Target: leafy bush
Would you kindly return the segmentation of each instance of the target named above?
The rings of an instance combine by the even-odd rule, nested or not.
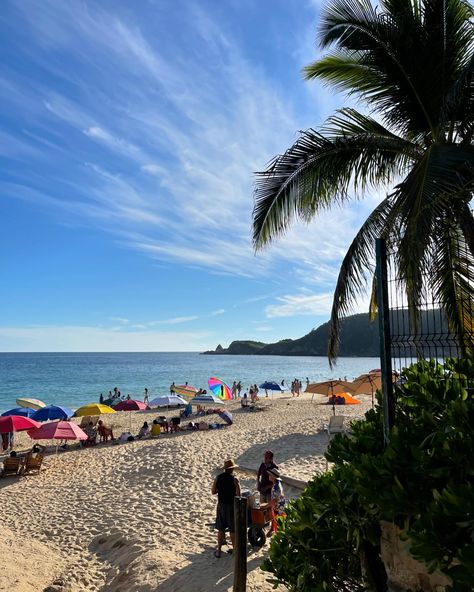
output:
[[[381,406],[367,412],[365,421],[353,421],[351,436],[338,435],[331,441],[326,457],[335,464],[333,470],[312,480],[302,496],[288,508],[287,520],[272,542],[264,568],[274,574],[276,582],[283,582],[293,591],[313,590],[329,592],[369,589],[382,591],[387,587],[379,557],[379,520],[395,522],[401,530],[401,537],[409,540],[412,556],[426,563],[429,570],[439,569],[452,579],[452,590],[465,592],[474,590],[474,434],[474,361],[465,359],[459,360],[451,359],[441,366],[432,361],[418,362],[405,371],[406,383],[395,387],[397,400],[395,426],[391,431],[389,446],[383,447],[383,415]]]

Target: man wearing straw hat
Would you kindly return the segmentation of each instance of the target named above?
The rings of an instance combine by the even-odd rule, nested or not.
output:
[[[217,538],[217,548],[214,555],[218,558],[221,556],[221,549],[225,539],[225,532],[228,527],[232,544],[234,544],[234,534],[235,530],[234,519],[234,498],[240,495],[240,485],[238,480],[233,473],[234,469],[238,467],[231,458],[224,462],[223,468],[223,472],[218,475],[214,481],[211,490],[213,495],[217,494],[218,500],[216,515],[216,526],[218,531]],[[232,553],[232,550],[227,551]]]

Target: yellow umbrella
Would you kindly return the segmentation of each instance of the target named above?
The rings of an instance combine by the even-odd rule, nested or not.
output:
[[[16,404],[21,407],[30,408],[37,410],[41,408],[46,406],[47,405],[43,402],[37,399],[31,398],[20,398],[16,399]]]
[[[87,416],[94,416],[109,413],[115,413],[116,411],[110,406],[98,403],[91,403],[81,407],[75,411],[74,416],[78,417]]]

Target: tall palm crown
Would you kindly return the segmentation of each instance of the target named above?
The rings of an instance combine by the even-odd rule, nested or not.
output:
[[[341,265],[334,296],[328,354],[331,360],[336,356],[341,318],[349,312],[357,297],[364,292],[372,275],[376,236],[397,241],[396,259],[399,279],[405,287],[409,308],[415,318],[429,276],[429,289],[446,310],[451,328],[457,335],[462,335],[468,321],[459,303],[474,297],[474,289],[466,271],[474,262],[474,221],[469,207],[474,187],[474,58],[473,9],[464,0],[383,0],[378,9],[368,0],[333,0],[325,10],[319,30],[320,45],[331,52],[305,68],[306,79],[319,79],[338,90],[346,91],[365,104],[372,116],[347,108],[338,110],[319,130],[309,129],[282,155],[276,157],[263,172],[257,173],[253,227],[253,239],[257,250],[285,231],[295,216],[307,221],[323,210],[344,202],[371,189],[382,189],[386,196],[372,212],[357,233]]]

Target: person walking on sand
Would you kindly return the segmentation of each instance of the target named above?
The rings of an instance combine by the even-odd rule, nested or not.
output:
[[[240,495],[240,485],[238,480],[233,473],[234,470],[237,466],[232,459],[227,459],[222,466],[223,472],[218,475],[213,483],[211,491],[213,495],[217,494],[218,498],[216,513],[216,526],[218,531],[217,538],[217,547],[214,554],[216,558],[221,557],[221,550],[224,543],[226,529],[230,530],[230,537],[233,545],[235,540],[234,535],[235,531],[234,518],[234,498]],[[232,553],[232,548],[227,551]]]
[[[242,388],[241,381],[239,380],[237,384],[237,389],[238,397],[240,397]]]
[[[170,386],[170,395],[173,395],[175,392],[175,382],[173,382]]]
[[[264,459],[259,468],[257,474],[257,488],[260,494],[260,500],[262,503],[271,501],[271,493],[273,485],[269,477],[268,472],[271,469],[278,469],[278,466],[274,462],[274,454],[270,449],[264,452]]]
[[[148,390],[145,386],[144,393],[144,398],[143,402],[148,405],[149,401]]]

